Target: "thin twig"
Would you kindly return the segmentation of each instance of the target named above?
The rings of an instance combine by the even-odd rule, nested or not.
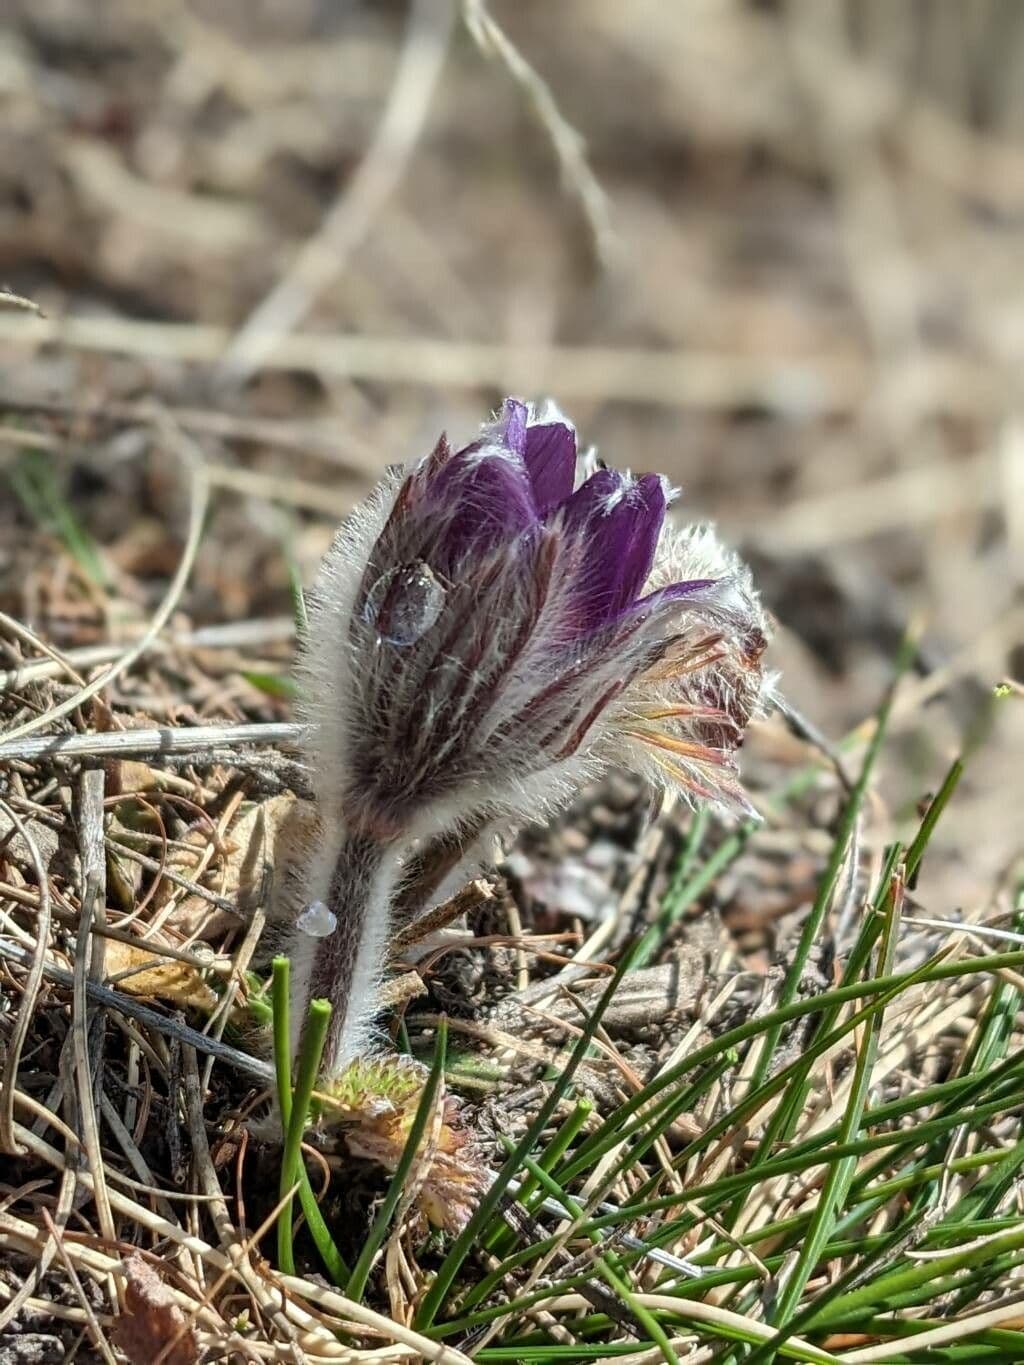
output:
[[[201,456],[180,433],[173,444],[190,476],[190,514],[186,544],[180,561],[163,599],[143,635],[97,678],[48,710],[8,732],[5,737],[7,742],[30,735],[68,714],[101,691],[133,665],[146,651],[159,634],[179,602],[194,562],[203,528],[208,500],[208,484]],[[165,427],[173,434],[173,429],[168,422]]]
[[[41,319],[46,316],[41,307],[31,299],[17,294],[4,287],[0,286],[0,307],[32,314]]]
[[[119,856],[134,862],[193,895],[215,906],[222,911],[237,916],[239,912],[235,902],[208,889],[200,883],[190,879],[162,862],[142,853],[119,840],[108,838],[107,845]]]
[[[0,742],[0,763],[15,760],[33,761],[44,758],[80,758],[85,757],[158,759],[166,755],[203,755],[219,745],[242,746],[246,745],[295,746],[301,738],[303,728],[296,723],[270,722],[235,725],[222,724],[205,726],[145,728],[120,732],[105,732],[20,739],[3,738]]]
[[[47,659],[39,665],[50,670],[46,676],[58,677],[66,674],[77,686],[85,686],[85,680],[65,655],[60,653],[26,626],[5,613],[0,612],[0,628],[24,643],[46,655]],[[0,691],[5,690],[7,677],[18,678],[22,675],[19,668],[8,673],[0,672]]]
[[[48,1231],[56,1246],[57,1252],[75,1292],[84,1313],[94,1345],[108,1365],[117,1365],[116,1359],[99,1324],[73,1264],[69,1257],[65,1246],[62,1229],[58,1228],[48,1210],[44,1206],[41,1212]]]
[[[358,447],[354,434],[342,434],[335,424],[296,421],[278,418],[248,416],[211,409],[167,405],[166,410],[170,419],[184,431],[197,435],[208,435],[221,439],[272,446],[324,459],[355,475],[378,474],[379,467],[375,452],[368,445]],[[45,414],[79,423],[86,422],[99,426],[149,425],[152,419],[152,403],[120,400],[106,396],[92,403],[77,398],[41,397],[0,389],[0,410]]]
[[[178,1040],[223,1061],[262,1086],[273,1085],[273,1069],[270,1064],[183,1024],[177,1020],[162,1014],[132,997],[92,982],[86,982],[86,993],[91,1000],[137,1020],[158,1033]],[[0,957],[28,965],[34,957],[27,949],[7,938],[0,938]],[[73,986],[73,972],[44,960],[42,975],[64,986]]]
[[[608,268],[617,253],[618,240],[612,227],[608,198],[587,159],[583,138],[568,122],[560,110],[549,85],[526,59],[489,12],[484,0],[462,0],[464,22],[480,50],[487,56],[496,56],[521,91],[534,115],[547,136],[558,163],[564,186],[577,199],[588,230],[594,259],[601,268]]]
[[[85,646],[59,653],[20,623],[0,612],[0,626],[28,641],[49,657],[27,660],[15,668],[0,672],[0,692],[12,690],[34,683],[68,674],[75,683],[84,686],[84,680],[78,670],[91,668],[118,658],[123,650],[123,643],[108,642]],[[247,621],[232,622],[169,635],[153,643],[151,652],[157,654],[178,650],[238,650],[257,645],[290,643],[296,631],[292,617],[272,617]]]
[[[212,1201],[209,1208],[221,1247],[229,1261],[263,1311],[273,1319],[284,1339],[290,1343],[290,1356],[300,1362],[303,1354],[295,1348],[296,1330],[273,1300],[274,1296],[256,1274],[249,1257],[249,1242],[240,1236],[232,1221],[211,1157],[203,1115],[202,1086],[195,1049],[185,1048],[183,1068],[186,1114],[192,1150],[192,1158],[202,1190]]]
[[[221,366],[223,378],[241,385],[312,310],[319,296],[340,276],[354,249],[360,244],[399,183],[422,131],[447,51],[453,16],[453,0],[415,0],[410,11],[406,36],[385,113],[365,157],[325,217],[316,235],[306,242],[282,279],[250,314],[228,347]]]
[[[677,409],[728,411],[751,407],[787,417],[827,416],[859,410],[870,393],[871,376],[862,354],[853,349],[785,356],[638,347],[576,347],[447,341],[440,338],[302,333],[284,337],[261,363],[264,369],[308,371],[324,377],[383,381],[432,389],[487,388],[531,394],[558,392],[564,399],[645,402]],[[214,325],[150,322],[121,318],[76,317],[32,325],[31,337],[23,320],[0,315],[0,341],[35,346],[47,341],[78,349],[205,364],[217,361],[231,341],[227,329]],[[938,412],[967,415],[989,412],[1004,397],[999,378],[986,365],[926,348],[910,362],[896,365],[892,383],[902,383]]]
[[[29,852],[39,891],[39,901],[35,925],[34,943],[31,953],[15,945],[20,961],[29,968],[17,1014],[7,1047],[4,1067],[0,1082],[0,1150],[12,1156],[21,1154],[14,1135],[13,1115],[14,1097],[21,1054],[30,1029],[35,1005],[46,969],[46,954],[48,946],[51,920],[51,902],[48,876],[38,846],[17,811],[1,798],[0,809],[6,813],[23,839]],[[66,973],[69,984],[72,974]]]
[[[94,1082],[102,1072],[102,1062],[97,1067],[97,1078],[92,1075],[91,1036],[94,1012],[87,1007],[86,982],[101,985],[104,973],[104,946],[102,938],[92,939],[92,926],[105,918],[106,893],[105,856],[103,821],[105,777],[102,767],[81,773],[79,785],[80,861],[81,873],[80,911],[76,937],[73,978],[71,1042],[74,1069],[78,1127],[82,1137],[82,1146],[93,1177],[93,1191],[102,1235],[109,1241],[115,1240],[116,1232],[106,1192],[105,1172],[97,1120]]]

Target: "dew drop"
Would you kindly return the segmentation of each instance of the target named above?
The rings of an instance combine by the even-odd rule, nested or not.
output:
[[[444,607],[447,593],[444,585],[425,561],[418,560],[389,570],[380,576],[370,588],[363,612],[364,620],[375,627],[380,638],[389,643],[400,646],[411,645],[424,635],[438,619]]]
[[[296,922],[298,929],[312,938],[324,938],[333,933],[337,926],[337,918],[322,900],[315,900],[307,906],[298,916]]]

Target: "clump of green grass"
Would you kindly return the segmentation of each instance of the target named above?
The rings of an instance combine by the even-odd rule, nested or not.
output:
[[[27,450],[20,454],[7,471],[12,489],[28,515],[46,532],[58,538],[89,580],[98,587],[104,588],[110,585],[110,576],[101,551],[93,538],[81,524],[63,493],[50,458],[42,452]]]
[[[482,1362],[648,1361],[813,1362],[1014,1361],[1024,1359],[1024,1303],[1013,1296],[1024,1257],[1024,1221],[1017,1212],[1016,1191],[1024,1161],[1024,1054],[1017,1045],[1024,950],[960,957],[948,946],[906,968],[897,966],[905,899],[962,772],[954,762],[911,838],[888,849],[855,938],[827,991],[807,997],[805,972],[829,912],[884,737],[889,701],[885,702],[842,816],[821,885],[774,1007],[694,1049],[608,1113],[572,1096],[574,1075],[591,1052],[604,1011],[631,966],[655,959],[668,930],[721,869],[738,856],[750,832],[743,828],[703,857],[704,820],[696,820],[657,922],[625,952],[561,1072],[460,1235],[450,1240],[423,1286],[415,1326],[425,1337],[457,1346]],[[924,1002],[946,1005],[949,1025],[969,1026],[966,1040],[928,1084],[912,1075],[915,1044],[902,1045],[905,1016],[913,1023]],[[349,1288],[361,1296],[399,1194],[394,1182]],[[699,1135],[680,1143],[678,1121],[706,1105]],[[793,1061],[792,1029],[801,1028],[802,1045]]]

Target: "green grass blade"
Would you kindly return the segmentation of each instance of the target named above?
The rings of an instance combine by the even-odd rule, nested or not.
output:
[[[834,896],[876,762],[880,754],[899,681],[912,662],[916,651],[916,644],[908,638],[902,646],[896,663],[894,679],[877,713],[874,732],[869,743],[859,775],[845,807],[827,865],[811,909],[803,926],[799,941],[780,993],[780,1004],[783,1008],[796,998],[803,980],[808,959]],[[781,1028],[773,1028],[765,1036],[752,1081],[754,1087],[762,1082],[768,1073],[781,1036]]]
[[[795,1265],[786,1280],[770,1320],[783,1324],[783,1329],[751,1357],[750,1365],[761,1365],[770,1360],[782,1342],[800,1329],[793,1319],[808,1282],[832,1236],[837,1214],[847,1196],[857,1161],[857,1157],[844,1157],[831,1163]],[[872,1017],[858,1047],[850,1095],[838,1135],[839,1145],[852,1140],[861,1128],[872,1071],[876,1060],[884,1012],[880,1009]],[[879,956],[878,975],[890,976],[897,943],[904,884],[902,875],[897,873],[891,881],[888,910]]]
[[[982,1244],[973,1243],[941,1257],[937,1257],[924,1262],[912,1262],[886,1274],[833,1301],[815,1319],[814,1328],[830,1326],[838,1320],[852,1321],[855,1310],[875,1313],[886,1309],[890,1302],[900,1296],[965,1268],[981,1267],[1003,1253],[1024,1250],[1024,1227],[1019,1224],[1012,1229],[985,1240]]]
[[[427,1125],[433,1113],[438,1092],[444,1072],[447,1046],[447,1018],[442,1015],[438,1021],[433,1064],[418,1105],[401,1157],[392,1177],[387,1193],[378,1211],[348,1282],[347,1296],[356,1302],[361,1301],[375,1256],[383,1242],[392,1218],[402,1196],[406,1181],[418,1155]]]
[[[487,1226],[505,1194],[509,1180],[517,1175],[522,1163],[546,1127],[589,1049],[604,1014],[632,961],[632,955],[628,950],[609,982],[598,1004],[584,1026],[566,1066],[555,1082],[547,1098],[516,1148],[503,1165],[497,1177],[445,1258],[423,1300],[416,1321],[417,1330],[422,1331],[431,1325],[468,1253]]]
[[[99,547],[80,523],[63,495],[49,459],[40,451],[27,451],[20,456],[9,471],[11,485],[26,511],[42,528],[60,539],[69,553],[90,580],[100,588],[110,587],[110,576]]]
[[[696,898],[691,881],[691,874],[710,823],[710,817],[706,808],[701,808],[693,816],[688,836],[680,853],[671,883],[664,896],[658,919],[645,931],[637,951],[635,966],[639,968],[647,966],[653,961],[672,926],[679,920],[689,904]],[[736,848],[737,855],[741,845]]]
[[[309,1006],[285,1136],[280,1182],[280,1193],[282,1198],[300,1182],[300,1171],[302,1167],[301,1142],[333,1007],[325,1000],[312,1000]],[[290,1196],[277,1218],[279,1267],[290,1274],[295,1274],[292,1219],[292,1201]]]
[[[287,1134],[292,1108],[290,1049],[290,961],[286,956],[273,959],[271,985],[273,1050],[279,1109],[284,1130]],[[308,1173],[300,1159],[298,1173],[300,1202],[309,1228],[320,1255],[334,1283],[341,1289],[346,1285],[350,1275],[349,1268],[337,1248],[324,1219],[309,1181]],[[281,1228],[282,1212],[278,1220],[278,1236]]]
[[[547,1146],[539,1164],[546,1171],[552,1172],[576,1138],[593,1111],[593,1105],[589,1099],[580,1099]],[[484,1240],[484,1247],[497,1255],[512,1242],[512,1231],[507,1228],[496,1228]],[[539,1187],[537,1179],[530,1173],[519,1188],[516,1199],[526,1208],[533,1208],[532,1197]]]

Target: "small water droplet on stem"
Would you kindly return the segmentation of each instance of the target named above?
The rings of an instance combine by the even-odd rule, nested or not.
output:
[[[307,906],[298,916],[296,922],[298,929],[312,938],[324,938],[333,933],[337,926],[337,918],[322,900],[315,900]]]

